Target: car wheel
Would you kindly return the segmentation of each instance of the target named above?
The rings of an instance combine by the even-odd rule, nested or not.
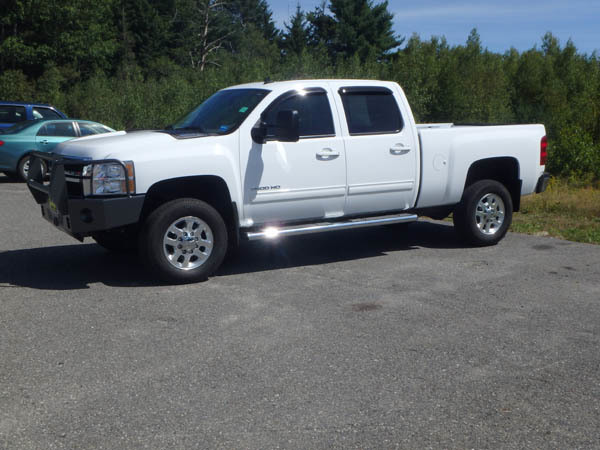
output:
[[[140,238],[139,249],[142,260],[153,273],[165,282],[186,283],[206,280],[222,263],[228,248],[228,237],[225,223],[219,213],[207,203],[196,199],[186,198],[171,201],[162,205],[150,214],[144,225]]]
[[[26,182],[29,170],[30,162],[31,157],[28,155],[24,155],[18,163],[17,168],[17,174],[21,181]],[[41,166],[42,174],[42,178],[46,176],[47,170],[46,163],[42,161]]]
[[[479,246],[495,245],[505,236],[511,223],[513,208],[511,196],[505,187],[500,183],[494,180],[481,180],[468,187],[464,192],[461,201],[454,210],[453,218],[455,229],[460,237],[471,244]]]
[[[114,253],[126,253],[135,251],[137,248],[137,227],[124,227],[118,229],[93,233],[92,236],[96,243],[108,251]]]

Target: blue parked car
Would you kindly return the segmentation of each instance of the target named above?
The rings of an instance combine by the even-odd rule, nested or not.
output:
[[[65,114],[50,105],[33,103],[15,102],[0,101],[0,129],[7,128],[17,123],[28,120],[43,119],[59,119],[68,118]]]
[[[0,131],[0,170],[9,175],[18,175],[22,180],[26,180],[29,167],[29,154],[33,151],[51,152],[60,143],[75,138],[116,131],[99,123],[89,121],[68,119],[52,120],[42,120],[21,121],[18,124]]]

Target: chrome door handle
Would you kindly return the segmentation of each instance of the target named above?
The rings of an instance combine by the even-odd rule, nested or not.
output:
[[[41,140],[40,143],[45,145],[48,144],[48,140],[44,139],[46,140]]]
[[[390,148],[390,153],[394,155],[401,155],[410,152],[411,148],[404,145],[404,144],[398,143],[400,144],[396,144]]]
[[[340,156],[340,152],[336,151],[331,150],[333,149],[328,148],[324,148],[316,153],[317,159],[322,159],[327,160],[334,159]]]

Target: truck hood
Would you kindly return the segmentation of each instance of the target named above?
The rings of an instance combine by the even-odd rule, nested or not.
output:
[[[108,133],[84,137],[75,139],[59,144],[56,148],[55,153],[66,156],[92,160],[113,158],[117,159],[132,160],[141,153],[147,155],[155,151],[165,152],[168,147],[173,147],[179,141],[183,142],[189,139],[177,139],[168,133],[157,131],[134,131],[130,132],[122,131]],[[196,137],[205,137],[203,134]]]

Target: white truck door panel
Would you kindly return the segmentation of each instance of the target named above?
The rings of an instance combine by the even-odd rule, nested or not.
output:
[[[244,215],[256,224],[275,221],[279,222],[302,219],[313,219],[343,216],[346,192],[346,165],[344,143],[339,131],[338,123],[333,118],[330,96],[323,88],[285,93],[275,100],[264,111],[264,121],[268,124],[273,124],[277,111],[290,110],[298,110],[300,119],[300,139],[296,142],[284,142],[269,140],[263,144],[258,144],[252,141],[243,178],[244,200]]]
[[[418,143],[411,120],[404,119],[393,91],[384,86],[360,86],[340,85],[337,91],[338,108],[346,114],[344,136],[347,160],[347,198],[345,214],[357,214],[383,211],[408,209],[413,205],[417,187]]]

